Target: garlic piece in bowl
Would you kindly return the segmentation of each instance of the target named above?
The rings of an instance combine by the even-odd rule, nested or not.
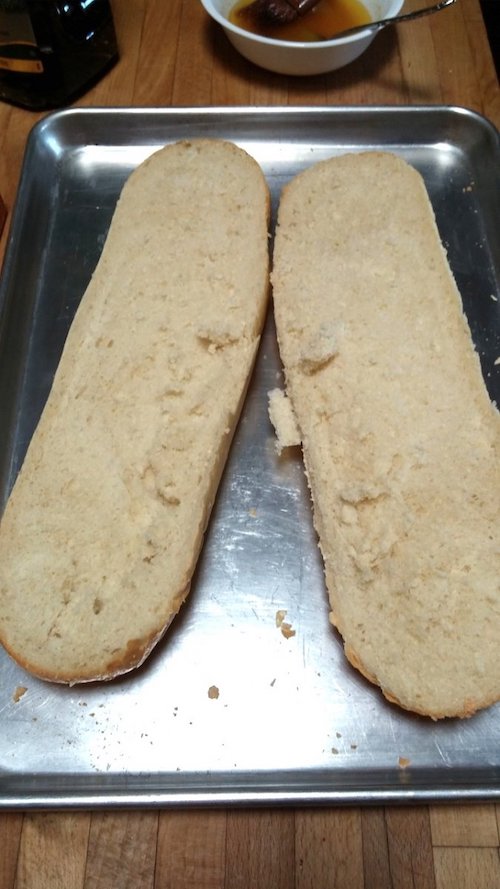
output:
[[[223,28],[228,39],[241,55],[258,66],[277,73],[296,76],[323,74],[345,66],[360,56],[370,45],[376,34],[368,29],[349,36],[310,42],[299,42],[270,38],[245,30],[229,21],[229,15],[235,0],[200,0],[209,16]],[[401,10],[404,0],[362,0],[373,21],[396,16]]]

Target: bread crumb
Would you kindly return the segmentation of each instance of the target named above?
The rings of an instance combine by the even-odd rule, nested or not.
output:
[[[296,635],[296,631],[292,628],[291,624],[286,622],[282,622],[281,627],[281,632],[283,636],[287,639],[291,638]]]
[[[15,690],[12,697],[13,701],[16,703],[22,698],[27,691],[27,687],[22,686],[18,686]]]
[[[218,699],[219,697],[219,689],[217,686],[213,685],[209,687],[208,692],[208,697],[211,699]]]
[[[410,764],[410,759],[400,756],[398,761],[399,767],[403,769],[407,768]]]
[[[283,390],[276,388],[268,392],[268,411],[270,420],[274,428],[276,435],[276,451],[280,456],[283,449],[300,445],[301,441],[301,437],[291,405],[290,401]]]
[[[255,518],[257,515],[257,510],[253,507],[249,509],[248,513],[251,517]]]
[[[287,611],[283,609],[279,609],[276,613],[275,619],[276,623],[276,627],[280,628],[282,624],[285,617],[286,617]]]
[[[296,635],[296,631],[292,629],[292,625],[284,620],[287,614],[287,611],[283,609],[279,609],[276,613],[275,619],[276,627],[280,628],[283,636],[288,639]]]

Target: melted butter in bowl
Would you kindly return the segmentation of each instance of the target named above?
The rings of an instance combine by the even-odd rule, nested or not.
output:
[[[331,21],[330,4],[336,7],[339,15],[341,6],[356,3],[362,4],[366,24],[379,19],[393,17],[400,12],[404,0],[321,0],[315,10],[314,36],[302,34],[278,36],[279,27],[273,26],[272,37],[260,32],[253,32],[235,21],[233,17],[238,11],[242,3],[249,4],[250,0],[200,0],[208,15],[222,27],[228,39],[239,53],[251,62],[265,69],[281,74],[296,76],[308,76],[334,71],[354,61],[367,49],[376,37],[373,31],[365,29],[350,35],[317,37],[320,17],[326,16],[326,34],[330,33],[330,25],[338,30],[353,25],[350,18],[349,25]],[[307,25],[308,12],[297,24],[298,28]]]
[[[333,38],[338,33],[353,27],[370,23],[373,19],[361,0],[321,0],[309,11],[292,22],[284,24],[270,24],[263,21],[262,17],[252,14],[249,10],[254,0],[238,0],[230,9],[228,18],[231,23],[250,32],[264,37],[288,41],[307,42],[326,40]]]

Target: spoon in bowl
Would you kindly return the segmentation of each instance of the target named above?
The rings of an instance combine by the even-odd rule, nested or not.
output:
[[[427,15],[437,12],[448,6],[454,4],[457,0],[440,0],[437,3],[431,6],[420,8],[413,11],[388,18],[353,27],[334,34],[332,38],[344,37],[352,35],[360,32],[366,30],[375,32],[395,23],[399,23],[412,20]]]
[[[306,14],[310,10],[317,5],[318,0],[254,0],[244,11],[263,25],[269,25],[273,24],[280,25],[287,24]],[[392,17],[371,22],[340,31],[332,35],[332,39],[348,36],[365,30],[377,31],[393,24],[411,20],[437,12],[446,7],[454,4],[457,0],[440,0],[435,4]]]

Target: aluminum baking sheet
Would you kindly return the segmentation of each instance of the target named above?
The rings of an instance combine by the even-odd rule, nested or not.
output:
[[[211,520],[190,598],[164,640],[141,670],[111,683],[68,688],[37,681],[0,653],[0,805],[4,807],[51,807],[148,806],[174,804],[355,803],[500,798],[500,706],[494,706],[465,721],[434,722],[399,711],[345,662],[339,637],[328,622],[328,606],[302,465],[298,455],[278,459],[266,410],[266,392],[283,382],[270,313],[252,383]],[[157,148],[170,141],[201,136],[230,138],[259,161],[271,187],[274,213],[280,191],[291,176],[317,160],[348,151],[383,149],[397,152],[423,173],[466,308],[492,399],[500,397],[500,249],[499,144],[497,131],[482,117],[461,108],[392,108],[101,109],[69,110],[50,115],[35,127],[28,144],[1,287],[0,411],[1,494],[4,501],[46,397],[67,330],[101,250],[119,191],[131,170]],[[284,610],[296,634],[286,639],[275,622],[277,611]]]

